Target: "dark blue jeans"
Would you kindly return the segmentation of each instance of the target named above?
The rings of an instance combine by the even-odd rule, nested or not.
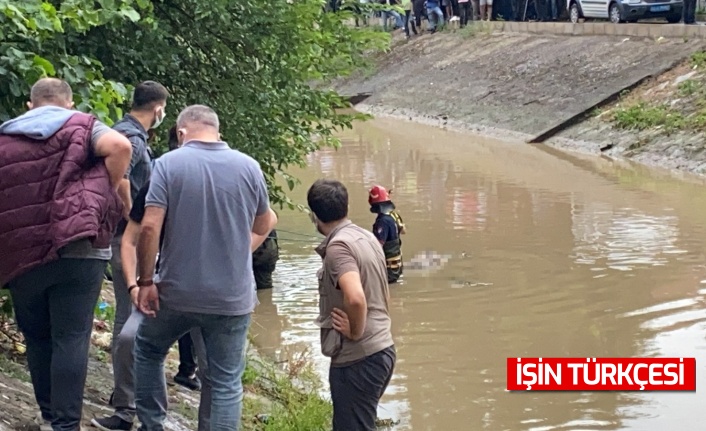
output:
[[[107,261],[92,259],[60,259],[34,269],[18,277],[9,284],[18,325],[26,340],[28,363],[36,399],[44,420],[51,420],[54,431],[79,431],[82,412],[84,388],[87,373],[88,353],[93,322],[94,311],[101,288]]]
[[[243,393],[241,378],[245,367],[245,352],[250,315],[232,316],[179,312],[162,306],[156,318],[146,318],[138,330],[135,347],[136,397],[137,412],[143,431],[162,431],[167,409],[167,396],[164,372],[164,361],[171,346],[181,337],[194,328],[200,328],[203,339],[209,379],[211,384],[210,431],[231,431],[239,429],[241,416]],[[201,403],[208,402],[202,395]]]

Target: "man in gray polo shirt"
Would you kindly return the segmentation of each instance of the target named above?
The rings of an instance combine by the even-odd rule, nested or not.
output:
[[[166,414],[167,399],[163,368],[163,362],[171,345],[192,329],[200,327],[209,357],[212,405],[210,414],[212,431],[230,431],[239,429],[243,395],[241,379],[245,364],[245,346],[250,317],[257,303],[252,266],[252,251],[262,243],[276,224],[276,216],[270,208],[264,176],[257,162],[219,140],[219,121],[215,112],[202,104],[184,108],[177,120],[177,132],[182,149],[164,155],[156,162],[146,200],[146,208],[138,248],[140,281],[139,308],[148,317],[139,328],[135,344],[136,398],[137,412],[144,431],[161,431]],[[163,224],[165,229],[159,260],[160,273],[153,279],[160,234]]]

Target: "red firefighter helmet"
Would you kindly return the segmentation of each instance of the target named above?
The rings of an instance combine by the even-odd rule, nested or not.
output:
[[[370,205],[391,201],[387,191],[383,186],[375,185],[370,189],[369,194],[369,198],[368,200]]]

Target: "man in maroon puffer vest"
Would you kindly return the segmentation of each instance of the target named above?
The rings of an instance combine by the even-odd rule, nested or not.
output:
[[[53,431],[78,431],[80,427],[88,353],[94,309],[101,288],[105,267],[111,256],[110,243],[123,207],[115,191],[129,164],[132,150],[128,139],[107,127],[91,115],[73,111],[72,90],[65,81],[45,77],[33,85],[27,113],[0,125],[0,286],[7,286],[11,293],[18,325],[26,340],[28,362],[36,399],[40,409],[44,430],[50,424]]]

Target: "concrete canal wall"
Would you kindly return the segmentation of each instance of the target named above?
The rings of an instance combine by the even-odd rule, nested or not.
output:
[[[706,39],[706,26],[698,25],[668,24],[648,22],[629,24],[615,24],[608,22],[594,21],[574,24],[567,22],[525,22],[496,21],[487,23],[494,32],[511,32],[550,35],[579,36],[595,35],[602,36],[647,37],[656,39],[661,37],[673,38]]]
[[[390,116],[448,128],[460,129],[523,142],[544,142],[561,148],[600,154],[631,156],[638,133],[633,130],[616,130],[610,120],[612,114],[595,121],[596,114],[619,106],[631,91],[647,92],[646,101],[651,101],[648,89],[676,67],[689,74],[693,54],[706,50],[706,26],[690,26],[655,23],[633,24],[614,24],[606,22],[564,23],[491,22],[471,28],[450,30],[432,35],[426,34],[407,41],[395,39],[391,51],[377,59],[375,69],[335,84],[338,90],[344,94],[372,93],[357,109],[379,115]],[[697,172],[706,171],[706,148],[703,163],[683,163],[691,154],[682,154],[671,147],[669,155],[649,156],[652,143],[666,136],[640,138],[640,162]],[[673,94],[659,103],[672,104],[680,96],[677,91],[679,76],[670,84],[666,84]],[[695,143],[704,136],[699,132],[680,138]],[[697,144],[689,153],[701,153]],[[698,79],[702,73],[698,71],[689,78]],[[662,144],[655,149],[658,153],[665,150]],[[673,132],[665,137],[674,142]]]

